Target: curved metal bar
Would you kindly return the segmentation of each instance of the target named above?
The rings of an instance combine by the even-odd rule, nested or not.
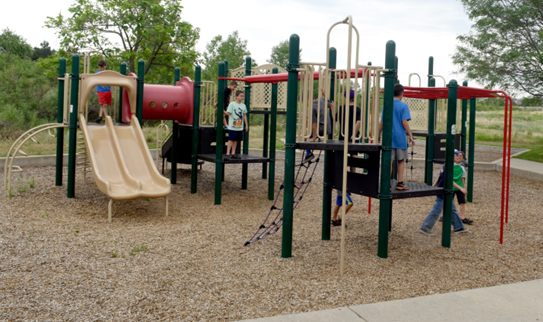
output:
[[[411,77],[414,75],[418,77],[419,81],[419,86],[417,87],[421,87],[421,79],[420,75],[419,75],[416,73],[412,73],[409,75],[408,82],[408,86],[411,86]]]
[[[51,129],[58,128],[64,128],[69,126],[59,123],[49,123],[34,128],[26,132],[17,139],[11,147],[7,155],[4,167],[4,182],[5,190],[10,191],[11,189],[11,174],[12,170],[13,162],[19,150],[24,143],[30,139],[35,135],[43,131],[47,131]],[[28,136],[25,139],[24,136]],[[10,155],[13,154],[13,156]]]

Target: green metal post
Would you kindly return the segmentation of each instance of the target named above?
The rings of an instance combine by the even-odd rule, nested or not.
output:
[[[176,151],[179,141],[179,126],[176,120],[172,120],[172,135],[171,158],[171,184],[177,184],[177,151]],[[174,86],[180,79],[180,68],[176,66],[174,73]]]
[[[249,130],[244,134],[243,153],[245,155],[247,155],[249,151],[249,147],[250,121],[250,102],[251,88],[251,84],[245,84],[245,103],[247,110],[247,120],[248,124],[247,125]],[[248,173],[248,164],[243,162],[242,167],[242,189],[247,189]],[[252,61],[249,55],[246,59],[246,68],[245,75],[250,77],[251,73]]]
[[[137,117],[141,127],[143,128],[143,96],[144,82],[144,77],[145,63],[143,59],[138,60],[138,65],[137,88],[137,92],[136,113],[136,117]]]
[[[324,163],[323,186],[323,204],[322,217],[321,240],[330,240],[332,197],[332,185],[331,179],[334,169],[330,165],[330,151],[326,150],[324,152]],[[329,69],[336,69],[337,53],[336,48],[332,47],[329,50]],[[330,95],[329,99],[334,102],[335,81],[335,73],[331,72]],[[333,139],[333,133],[328,134],[328,139]],[[332,114],[331,110],[326,109],[328,113]]]
[[[263,147],[262,156],[265,158],[269,157],[268,156],[268,152],[269,132],[269,125],[270,127],[269,120],[269,114],[264,114],[263,135]],[[262,179],[266,179],[267,177],[267,164],[263,162],[262,167]],[[267,108],[263,109],[267,111]],[[268,85],[270,84],[265,84]],[[273,88],[273,83],[272,86]]]
[[[216,157],[215,161],[216,165],[215,184],[215,205],[220,205],[221,203],[222,184],[224,169],[223,165],[224,131],[223,123],[224,113],[224,97],[225,79],[218,79],[218,102],[216,114]],[[224,77],[225,73],[225,63],[220,61],[219,66],[219,77]]]
[[[454,79],[449,82],[448,86],[447,127],[446,134],[447,132],[445,162],[444,185],[445,190],[443,214],[442,245],[444,247],[450,247],[451,239],[451,225],[452,217],[453,195],[453,178],[454,156],[455,142],[456,122],[457,100],[457,95],[458,87],[457,83]]]
[[[76,157],[77,132],[78,124],[78,103],[80,60],[77,54],[72,56],[71,93],[69,115],[70,122],[69,126],[68,171],[67,194],[67,198],[74,198],[75,194]]]
[[[462,100],[462,106],[461,127],[461,151],[465,152],[466,154],[466,150],[467,130],[467,109],[468,101],[469,100],[466,99]],[[464,86],[468,86],[468,82],[464,80],[463,85]]]
[[[64,128],[58,128],[57,131],[56,163],[56,175],[55,186],[62,186],[62,172],[63,168],[64,134]],[[64,89],[65,83],[64,79],[59,79],[58,86],[57,120],[58,123],[63,123],[64,94]],[[59,67],[59,78],[64,78],[66,71],[66,59],[61,57]]]
[[[274,197],[275,170],[276,146],[276,136],[277,114],[277,104],[278,88],[278,84],[272,84],[271,103],[271,114],[270,137],[270,144],[269,167],[268,190],[268,199],[273,201]],[[275,66],[272,70],[272,74],[277,74],[279,69]]]
[[[380,201],[379,220],[378,251],[378,256],[384,258],[388,258],[388,237],[390,222],[390,216],[392,208],[392,197],[390,189],[391,169],[392,133],[392,116],[393,112],[394,88],[396,73],[394,69],[395,65],[395,41],[388,41],[386,45],[386,50],[385,67],[388,71],[384,75],[385,80],[383,116],[382,146],[381,179],[380,193],[379,197]]]
[[[473,187],[474,165],[474,156],[475,136],[476,114],[476,98],[470,98],[470,115],[469,130],[468,163],[468,181],[467,188],[468,192],[467,201],[469,202],[473,202]]]
[[[288,258],[292,256],[293,211],[294,199],[294,178],[295,166],[296,132],[297,112],[298,82],[299,54],[299,44],[300,40],[298,35],[292,34],[289,40],[289,63],[287,66],[288,76],[287,99],[286,134],[285,154],[283,212],[283,223],[282,246],[281,257]]]
[[[433,185],[433,165],[435,136],[435,114],[436,100],[429,100],[428,121],[428,130],[426,142],[425,161],[425,173],[424,177],[427,185]],[[435,87],[435,79],[430,75],[433,75],[433,66],[434,60],[431,55],[429,58],[428,83],[428,87]]]
[[[225,67],[224,77],[228,77],[229,72],[228,61],[229,60],[224,60]],[[223,162],[222,166],[223,170],[222,175],[222,182],[226,181],[225,180],[225,163]],[[228,82],[226,79],[223,85],[228,86]],[[228,106],[224,106],[224,109],[227,110],[228,108]],[[221,127],[222,125],[223,124],[221,120]],[[235,153],[235,151],[232,151],[232,153]]]
[[[200,102],[201,89],[202,85],[201,80],[201,68],[198,64],[195,68],[194,95],[193,113],[193,129],[192,148],[191,181],[191,194],[195,194],[197,191],[197,182],[198,152],[199,142]]]
[[[123,92],[123,87],[120,87],[119,90],[119,101],[118,114],[118,118],[117,122],[119,123],[123,123],[122,118],[122,112]],[[120,66],[120,72],[122,75],[126,75],[127,73],[127,65],[124,61]]]
[[[396,77],[398,74],[398,58],[399,57],[395,56],[395,64],[394,67],[395,65],[394,69],[396,70]],[[395,78],[395,84],[399,84],[400,82],[398,78]]]

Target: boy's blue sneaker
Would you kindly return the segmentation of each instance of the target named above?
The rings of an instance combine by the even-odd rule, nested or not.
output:
[[[423,234],[429,236],[433,236],[436,234],[434,233],[430,230],[426,230],[422,228],[421,227],[420,232]]]
[[[470,229],[466,227],[462,227],[464,228],[460,228],[456,230],[454,230],[454,232],[455,234],[464,233],[468,231]]]

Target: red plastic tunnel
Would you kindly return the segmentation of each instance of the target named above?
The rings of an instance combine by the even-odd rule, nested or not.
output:
[[[189,77],[185,77],[175,84],[175,86],[163,85],[158,85],[144,84],[143,93],[143,120],[174,120],[182,124],[193,124],[194,83]],[[131,120],[131,112],[127,92],[123,91],[123,104],[122,108],[123,114],[122,121],[129,124]]]

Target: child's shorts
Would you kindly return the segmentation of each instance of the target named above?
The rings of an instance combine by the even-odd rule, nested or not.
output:
[[[112,99],[111,91],[107,91],[109,92],[97,92],[99,100],[99,104],[101,105],[108,104],[106,105],[111,105]]]
[[[458,204],[465,204],[466,202],[465,195],[459,190],[455,190],[454,193],[455,194],[457,198]]]
[[[346,197],[345,205],[352,205],[353,203],[352,199],[350,195],[351,194],[347,194],[347,199]],[[342,206],[343,202],[343,197],[338,195],[336,201],[336,205],[338,206]]]
[[[231,141],[242,141],[243,139],[243,131],[239,131],[229,130],[228,140]]]

